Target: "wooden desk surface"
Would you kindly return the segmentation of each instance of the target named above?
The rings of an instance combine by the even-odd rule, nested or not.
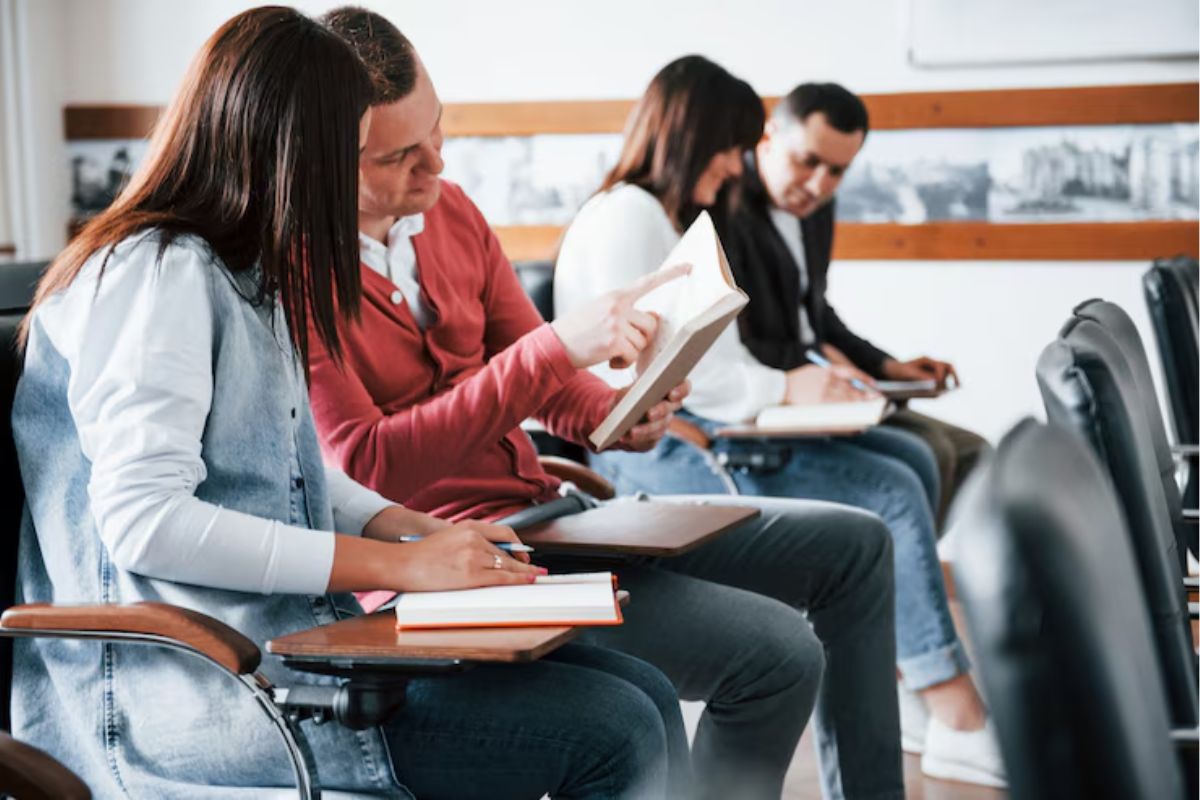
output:
[[[547,554],[609,554],[655,556],[680,555],[761,514],[758,508],[663,501],[637,501],[632,499],[609,503],[600,507],[535,525],[521,531],[521,540]]]
[[[578,629],[571,627],[494,628],[396,631],[394,612],[387,611],[341,621],[276,638],[267,643],[267,651],[278,656],[329,657],[409,660],[420,659],[438,659],[495,662],[527,662],[535,660],[575,637]]]
[[[268,640],[266,648],[269,653],[284,657],[308,657],[410,661],[418,659],[435,659],[511,663],[535,661],[575,637],[579,628],[567,626],[462,628],[439,630],[395,630],[395,613],[391,610],[352,618]],[[629,592],[619,591],[616,596],[623,607],[629,602]]]

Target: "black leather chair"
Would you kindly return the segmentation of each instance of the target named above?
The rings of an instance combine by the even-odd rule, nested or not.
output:
[[[1167,800],[1184,796],[1162,678],[1155,662],[1152,630],[1109,476],[1085,443],[1069,430],[1048,428],[1027,419],[1009,433],[971,481],[956,507],[956,528],[963,540],[954,564],[956,583],[980,666],[983,690],[993,715],[1013,797],[1025,800]]]
[[[1157,259],[1143,277],[1143,288],[1161,360],[1177,443],[1191,449],[1187,457],[1189,469],[1184,496],[1186,507],[1193,508],[1200,506],[1200,458],[1195,449],[1200,442],[1200,347],[1197,342],[1200,323],[1198,288],[1200,281],[1200,265],[1194,258]]]
[[[1037,363],[1037,378],[1050,422],[1073,431],[1088,443],[1109,474],[1120,503],[1113,520],[1123,520],[1130,546],[1114,551],[1113,558],[1124,558],[1131,549],[1150,617],[1160,674],[1167,689],[1172,723],[1180,727],[1196,727],[1197,717],[1196,657],[1192,647],[1181,555],[1169,512],[1147,416],[1142,407],[1142,393],[1118,343],[1103,326],[1088,318],[1074,317],[1065,324],[1059,338],[1043,351]],[[1071,497],[1071,502],[1084,509],[1084,501]]]
[[[1159,406],[1148,356],[1141,338],[1133,321],[1125,311],[1114,303],[1097,299],[1085,301],[1073,310],[1073,318],[1089,320],[1103,327],[1119,346],[1132,373],[1135,387],[1140,391],[1141,407],[1145,415],[1169,512],[1182,557],[1185,548],[1195,555],[1199,555],[1196,519],[1185,518],[1184,504],[1178,484],[1175,456],[1167,435],[1165,422]],[[1183,566],[1186,573],[1186,560]]]

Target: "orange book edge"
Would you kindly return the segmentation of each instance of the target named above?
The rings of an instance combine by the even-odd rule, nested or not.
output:
[[[442,630],[465,629],[500,628],[555,627],[600,627],[623,625],[623,615],[615,591],[613,598],[616,620],[549,621],[491,622],[433,623],[402,624],[397,618],[394,627],[397,632],[420,630]],[[615,588],[617,581],[614,573],[613,582]]]

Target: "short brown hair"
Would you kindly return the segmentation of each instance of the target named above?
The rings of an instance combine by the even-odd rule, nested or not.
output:
[[[343,6],[330,11],[320,18],[321,23],[351,46],[367,68],[374,90],[373,105],[389,104],[408,96],[415,86],[417,74],[417,57],[412,44],[397,27],[380,14],[357,6]]]

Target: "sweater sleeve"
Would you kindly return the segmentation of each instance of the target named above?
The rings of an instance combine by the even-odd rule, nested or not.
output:
[[[450,389],[417,404],[387,414],[377,405],[356,370],[352,352],[339,365],[320,344],[310,344],[311,394],[313,411],[328,461],[340,466],[350,477],[400,504],[434,482],[456,473],[478,450],[503,438],[576,374],[554,332],[544,323],[520,338],[468,378]]]

